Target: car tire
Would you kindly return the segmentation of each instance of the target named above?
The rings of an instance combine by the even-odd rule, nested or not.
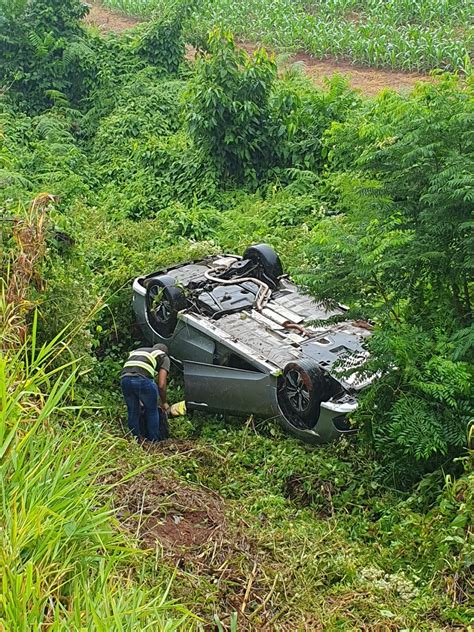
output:
[[[251,246],[244,251],[243,259],[247,259],[254,262],[260,266],[266,279],[270,281],[272,285],[277,286],[279,279],[283,274],[283,269],[281,261],[275,250],[266,244],[259,244],[257,245]]]
[[[278,400],[285,422],[285,429],[291,432],[298,431],[307,431],[314,428],[319,418],[321,402],[330,398],[330,387],[323,371],[314,361],[302,359],[297,362],[289,363],[285,368],[281,377],[278,392]]]
[[[147,290],[146,295],[146,304],[147,314],[150,324],[155,332],[160,336],[164,338],[171,337],[176,327],[178,313],[187,307],[187,300],[182,289],[176,285],[176,281],[173,277],[166,275],[150,278],[146,285]]]

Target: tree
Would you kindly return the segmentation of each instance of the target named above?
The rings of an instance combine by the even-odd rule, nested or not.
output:
[[[386,93],[344,122],[334,123],[327,133],[324,142],[328,159],[326,167],[326,187],[337,191],[336,217],[328,217],[314,231],[310,268],[304,278],[318,297],[333,296],[335,287],[341,299],[353,303],[380,324],[370,343],[374,358],[368,367],[382,376],[361,400],[358,416],[381,456],[397,474],[400,480],[412,481],[421,473],[461,453],[467,441],[468,425],[474,414],[472,383],[472,304],[474,168],[474,116],[473,81],[459,84],[456,78],[447,77],[437,83],[420,86],[410,97]]]
[[[276,152],[274,142],[270,96],[276,73],[276,64],[263,49],[259,49],[250,56],[243,50],[236,48],[231,34],[216,30],[209,35],[208,51],[203,53],[197,62],[196,75],[192,86],[187,119],[189,130],[195,144],[215,166],[222,180],[229,178],[240,182],[244,181],[255,183],[258,177],[274,163]]]

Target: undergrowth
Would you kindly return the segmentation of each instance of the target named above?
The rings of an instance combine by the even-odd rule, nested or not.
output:
[[[184,60],[185,7],[125,35],[102,38],[81,29],[76,9],[51,25],[48,17],[58,1],[39,0],[14,3],[0,25],[0,35],[11,47],[1,69],[0,160],[5,281],[2,303],[2,419],[0,447],[2,475],[2,584],[0,620],[6,629],[144,629],[203,629],[259,629],[456,630],[469,626],[472,558],[472,484],[469,421],[472,416],[472,304],[470,215],[472,207],[472,83],[447,76],[404,97],[388,92],[373,100],[363,100],[339,77],[318,91],[295,70],[277,78],[272,59],[261,50],[250,56],[237,49],[230,34],[218,30],[205,40],[197,67]],[[370,317],[377,326],[370,345],[378,382],[362,396],[355,422],[362,428],[357,440],[312,450],[282,435],[278,428],[260,420],[194,416],[173,422],[171,443],[143,449],[124,438],[124,409],[116,380],[127,351],[141,341],[130,308],[132,278],[168,265],[222,251],[242,253],[250,243],[270,242],[281,255],[285,267],[315,295],[349,302],[349,316]],[[70,47],[87,46],[95,62],[71,75]],[[171,399],[182,399],[182,379],[172,372]],[[12,61],[19,50],[23,76],[14,73]],[[27,34],[36,24],[38,39]]]
[[[275,629],[441,630],[462,628],[469,623],[470,568],[472,549],[467,530],[472,509],[472,476],[444,482],[441,474],[426,478],[418,488],[402,496],[378,479],[378,467],[364,450],[352,441],[317,449],[308,448],[251,419],[243,427],[241,420],[195,416],[172,421],[172,435],[180,437],[155,448],[131,450],[127,444],[118,443],[117,452],[125,470],[146,464],[151,467],[145,481],[137,481],[144,509],[136,520],[146,524],[138,539],[146,540],[153,518],[181,520],[184,525],[195,508],[191,501],[174,504],[172,490],[153,505],[154,492],[169,476],[191,495],[209,489],[225,497],[225,511],[211,539],[190,547],[185,537],[164,548],[164,556],[178,568],[172,592],[208,621],[217,612],[221,621],[229,627],[232,613],[237,611],[241,629],[259,629],[269,625]],[[249,599],[244,599],[250,582]]]

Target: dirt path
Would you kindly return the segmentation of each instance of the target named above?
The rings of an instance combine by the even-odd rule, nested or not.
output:
[[[419,81],[429,81],[430,77],[421,74],[401,72],[353,65],[349,62],[335,60],[330,58],[322,60],[316,59],[305,53],[298,53],[297,55],[291,56],[285,64],[300,63],[304,65],[305,72],[317,86],[323,85],[325,78],[338,74],[346,76],[353,88],[361,90],[364,95],[374,96],[387,87],[397,91],[408,91]],[[255,49],[255,45],[242,44],[242,47],[250,52]]]
[[[113,11],[102,6],[97,2],[91,4],[89,15],[85,19],[86,23],[96,25],[100,31],[105,33],[111,31],[120,32],[133,27],[140,23],[140,19],[129,16]]]
[[[348,62],[337,61],[333,59],[319,60],[302,53],[297,55],[290,57],[286,63],[299,62],[304,64],[305,71],[316,85],[322,85],[324,77],[330,77],[337,73],[347,76],[352,86],[367,95],[372,96],[378,93],[385,88],[390,88],[397,91],[408,91],[418,81],[429,81],[429,76],[414,73],[408,73],[365,67],[355,66]],[[137,25],[141,20],[107,9],[95,1],[85,22],[94,24],[103,32],[114,31],[119,32]],[[242,44],[243,48],[250,52],[256,48],[254,44]],[[192,50],[188,56],[192,57]]]

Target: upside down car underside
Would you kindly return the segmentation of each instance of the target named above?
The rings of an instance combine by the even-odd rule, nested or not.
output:
[[[362,371],[368,355],[362,344],[372,328],[366,323],[344,319],[346,308],[334,302],[327,304],[316,301],[297,286],[284,274],[279,257],[271,247],[261,244],[247,249],[242,257],[235,255],[212,256],[202,260],[179,265],[136,279],[134,283],[134,309],[146,338],[152,342],[167,341],[172,357],[184,368],[185,393],[191,409],[228,411],[238,414],[256,414],[279,419],[286,430],[305,441],[321,443],[351,430],[347,416],[357,408],[356,392],[373,380]]]
[[[249,355],[272,364],[277,369],[283,369],[288,362],[306,356],[313,359],[327,371],[336,368],[341,375],[349,369],[363,364],[368,355],[360,343],[371,333],[365,323],[346,321],[331,325],[318,326],[318,321],[323,321],[333,316],[345,314],[341,306],[326,306],[304,293],[292,282],[283,277],[278,289],[273,291],[269,300],[261,310],[252,309],[258,288],[250,282],[239,284],[236,278],[234,284],[215,292],[215,299],[219,304],[219,308],[228,308],[230,313],[225,313],[216,320],[201,311],[199,302],[188,311],[204,322],[211,322],[213,327],[223,332],[225,337],[230,336],[244,345]],[[222,264],[223,259],[210,259],[208,264],[192,263],[166,272],[183,286],[188,287],[204,277],[206,273]],[[351,388],[359,388],[365,385],[365,379],[347,376]],[[247,294],[242,294],[242,285]],[[211,303],[206,295],[206,302]]]

